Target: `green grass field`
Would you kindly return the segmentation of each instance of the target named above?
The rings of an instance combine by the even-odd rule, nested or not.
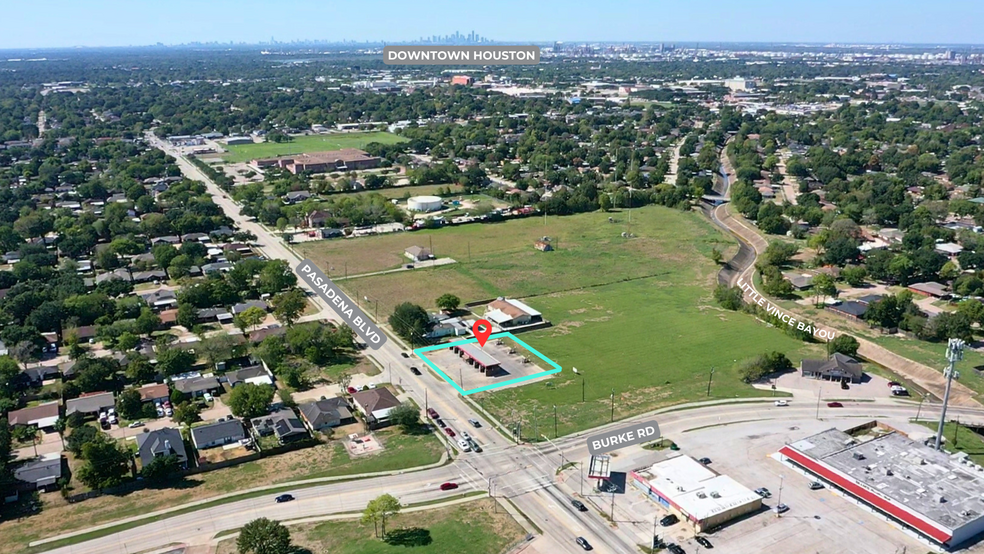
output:
[[[299,553],[368,554],[392,554],[410,552],[417,554],[499,554],[524,537],[523,529],[501,508],[493,514],[492,500],[485,499],[448,507],[402,514],[387,519],[386,526],[388,537],[386,541],[375,538],[373,524],[362,524],[357,520],[331,521],[314,524],[293,525],[289,527],[294,544],[300,546]],[[218,554],[232,554],[236,552],[235,539],[220,542]]]
[[[978,464],[984,464],[984,438],[973,430],[965,426],[953,421],[949,421],[944,424],[944,449],[950,453],[961,452],[966,452],[971,461]],[[935,434],[938,428],[938,422],[929,422],[920,420],[919,423],[929,429]]]
[[[229,153],[222,158],[226,161],[231,163],[248,161],[257,158],[264,158],[309,152],[326,151],[348,148],[363,148],[371,142],[378,142],[384,144],[394,144],[406,140],[393,133],[381,132],[343,133],[323,135],[312,135],[296,137],[289,143],[276,143],[268,142],[252,144],[227,146]]]
[[[768,395],[740,382],[736,371],[742,362],[770,350],[784,351],[796,365],[802,357],[822,356],[822,346],[804,344],[746,315],[718,309],[711,296],[718,267],[710,259],[711,248],[733,252],[735,244],[696,214],[654,206],[633,210],[632,238],[620,237],[627,228],[627,213],[594,213],[563,217],[533,218],[490,225],[471,225],[430,231],[300,245],[303,253],[321,264],[331,261],[336,276],[345,262],[350,273],[398,265],[405,246],[433,244],[437,256],[452,256],[459,264],[345,280],[339,283],[356,297],[370,296],[369,310],[377,308],[382,320],[398,302],[409,300],[431,309],[436,298],[444,292],[454,293],[467,302],[503,296],[522,298],[554,324],[551,328],[522,334],[522,339],[565,369],[551,380],[522,387],[479,394],[476,399],[506,423],[523,422],[523,436],[533,435],[533,408],[537,406],[539,431],[553,434],[552,405],[558,405],[558,431],[563,434],[596,426],[611,419],[611,387],[616,387],[616,419],[670,405],[704,399],[710,367],[715,367],[711,399]],[[556,251],[545,253],[534,250],[531,242],[545,235],[552,237]],[[576,366],[584,377],[585,403],[581,402],[581,379],[569,370]]]

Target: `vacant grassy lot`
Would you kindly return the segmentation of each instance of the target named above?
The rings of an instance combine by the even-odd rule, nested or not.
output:
[[[233,163],[248,161],[257,158],[262,158],[301,153],[336,150],[346,148],[363,148],[371,142],[378,142],[384,144],[392,144],[404,141],[402,137],[386,132],[367,132],[363,133],[344,133],[295,137],[288,143],[278,143],[268,142],[252,144],[227,146],[229,153],[223,157],[224,161]]]
[[[439,189],[450,189],[453,193],[460,194],[464,188],[460,185],[456,184],[437,184],[433,185],[402,186],[390,188],[367,191],[335,193],[326,196],[334,199],[338,198],[377,193],[387,198],[394,199],[401,199],[412,196],[432,195],[436,195]]]
[[[0,525],[0,554],[11,554],[23,551],[31,541],[107,522],[135,516],[201,499],[261,486],[311,478],[336,476],[411,468],[438,462],[444,449],[433,435],[407,436],[395,428],[375,433],[386,447],[381,453],[352,459],[340,442],[334,442],[192,476],[169,488],[140,490],[121,495],[108,495],[69,505],[58,492],[42,495],[43,508],[40,512],[19,521],[5,512]]]
[[[501,508],[493,514],[492,500],[485,499],[454,506],[399,515],[387,520],[388,540],[375,539],[373,524],[364,525],[355,520],[331,521],[315,524],[293,525],[289,527],[294,544],[301,547],[300,553],[367,554],[391,554],[411,552],[415,554],[500,554],[524,536],[522,528]],[[218,554],[236,554],[235,539],[220,542]]]
[[[726,311],[714,306],[706,286],[683,271],[663,276],[538,297],[533,303],[556,326],[522,335],[523,340],[565,368],[550,381],[477,395],[480,402],[506,423],[522,422],[523,436],[534,436],[533,409],[538,410],[538,432],[553,435],[552,406],[557,405],[559,434],[566,434],[606,423],[613,417],[611,396],[614,389],[614,418],[618,419],[674,404],[705,399],[710,368],[715,367],[710,399],[770,395],[740,382],[738,375],[740,363],[770,350],[784,352],[795,365],[804,357],[823,356],[822,346],[802,343],[744,314]],[[578,368],[580,376],[570,372],[571,365]]]
[[[627,228],[627,213],[595,213],[564,217],[534,218],[489,225],[472,225],[410,234],[370,237],[358,248],[344,241],[305,244],[306,254],[320,263],[330,259],[337,275],[341,259],[365,271],[398,264],[403,248],[412,244],[433,245],[438,256],[451,255],[459,264],[345,280],[339,283],[359,298],[369,295],[371,310],[377,301],[381,320],[396,303],[406,300],[431,308],[438,295],[449,291],[470,302],[504,295],[524,299],[555,325],[551,328],[523,334],[521,338],[565,369],[547,382],[477,395],[484,406],[509,423],[523,422],[523,436],[533,436],[533,408],[537,407],[539,432],[553,431],[552,406],[558,405],[558,432],[564,434],[605,423],[611,418],[611,394],[614,386],[616,419],[669,405],[705,398],[710,367],[716,368],[710,398],[732,398],[764,394],[740,382],[737,370],[743,361],[771,350],[785,352],[795,364],[802,358],[823,355],[821,346],[803,344],[747,315],[720,310],[711,297],[718,267],[710,260],[711,248],[732,252],[735,244],[696,215],[654,206],[632,211],[631,239],[620,236]],[[557,251],[545,253],[532,249],[534,239],[549,235]],[[584,377],[585,403],[581,403],[581,378],[569,370],[576,366]]]
[[[626,214],[594,213],[563,217],[535,217],[492,224],[479,224],[345,240],[306,242],[295,246],[300,252],[323,268],[333,267],[331,275],[357,274],[393,268],[405,263],[404,250],[413,245],[428,247],[439,257],[450,256],[459,262],[453,265],[342,281],[342,286],[361,297],[368,295],[373,303],[379,301],[379,314],[389,314],[394,305],[406,299],[430,308],[439,294],[450,291],[468,302],[503,295],[526,297],[671,273],[685,267],[699,268],[699,278],[709,280],[715,270],[709,259],[711,248],[733,249],[733,243],[694,215],[659,207],[634,210],[631,231],[636,237],[624,239],[620,234],[626,230]],[[534,240],[550,236],[555,252],[539,252],[533,248]],[[690,259],[704,260],[695,265]]]

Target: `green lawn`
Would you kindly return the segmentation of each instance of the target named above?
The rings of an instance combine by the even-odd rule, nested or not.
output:
[[[345,554],[391,554],[412,552],[416,554],[500,554],[523,538],[524,531],[501,507],[493,514],[492,500],[485,499],[454,506],[397,515],[387,519],[386,526],[388,537],[386,541],[375,538],[373,524],[362,524],[357,520],[331,521],[315,524],[305,524],[290,526],[293,542],[302,548],[299,552]],[[218,552],[222,554],[236,553],[234,539],[221,542]]]
[[[402,137],[386,132],[366,132],[364,133],[344,133],[295,137],[288,143],[276,143],[268,142],[252,144],[227,146],[229,153],[222,158],[227,162],[243,162],[258,158],[264,158],[309,152],[327,151],[348,148],[363,148],[371,142],[378,142],[384,144],[392,144],[404,141]]]
[[[43,509],[38,513],[19,520],[14,516],[14,507],[9,505],[0,514],[0,533],[6,540],[0,541],[0,554],[12,554],[26,551],[28,542],[95,525],[139,515],[165,508],[254,487],[282,484],[310,478],[348,475],[392,470],[409,469],[438,462],[444,450],[442,443],[432,435],[406,436],[397,427],[376,431],[376,436],[385,444],[384,452],[352,459],[339,442],[307,448],[187,477],[170,488],[142,489],[119,496],[107,495],[72,504],[66,503],[57,492],[42,495]],[[257,493],[251,496],[276,496],[276,491]]]
[[[770,394],[740,383],[736,371],[743,361],[773,349],[786,353],[795,365],[802,358],[822,355],[822,346],[804,344],[746,315],[719,309],[711,297],[718,267],[709,259],[712,248],[733,252],[734,242],[695,214],[650,205],[632,212],[631,239],[620,236],[628,228],[628,213],[592,213],[563,217],[533,218],[488,225],[474,225],[353,240],[304,243],[299,250],[320,264],[330,262],[337,276],[345,263],[350,274],[398,264],[402,249],[413,244],[432,246],[438,256],[451,256],[459,262],[448,266],[344,280],[339,283],[356,297],[369,296],[372,309],[378,300],[380,314],[389,314],[397,302],[412,301],[430,309],[440,293],[452,292],[467,302],[504,296],[522,298],[554,324],[551,328],[523,334],[522,339],[564,368],[564,372],[545,382],[477,395],[480,402],[506,422],[523,421],[523,436],[533,436],[533,406],[537,406],[538,432],[553,431],[552,406],[558,405],[558,430],[562,435],[606,422],[611,418],[610,389],[616,387],[616,419],[673,404],[706,398],[707,379],[712,365],[716,369],[710,398],[731,398]],[[533,241],[543,236],[550,236],[556,251],[543,253],[532,248]],[[576,366],[585,378],[585,403],[581,403],[581,380],[569,370]]]

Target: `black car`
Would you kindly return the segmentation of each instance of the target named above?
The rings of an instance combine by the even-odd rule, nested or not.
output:
[[[407,358],[409,358],[409,355],[405,352],[401,352],[402,357]]]
[[[845,390],[849,390],[850,387],[846,381],[842,381],[841,384],[841,389]]]
[[[824,488],[824,486],[821,482],[817,481],[813,481],[809,486],[810,490],[818,490]]]
[[[576,542],[579,545],[585,550],[588,551],[592,550],[593,548],[588,542],[587,540],[582,537],[577,537]]]
[[[442,419],[438,418],[436,420],[435,418],[435,422],[439,427],[443,428],[446,427],[446,426]]]
[[[661,526],[666,527],[671,526],[679,522],[678,516],[671,514],[661,519],[659,523]]]
[[[571,504],[580,512],[584,512],[588,511],[587,507],[581,502],[578,500],[572,500]]]
[[[294,500],[293,496],[289,494],[283,494],[281,495],[276,497],[275,500],[278,503],[288,502]]]
[[[411,372],[415,375],[421,375],[421,374],[420,370],[416,367],[415,366],[410,368]]]
[[[701,464],[705,465],[709,465],[712,463],[711,459],[707,458],[708,457],[703,457],[698,460]]]
[[[667,550],[673,554],[686,554],[684,549],[675,543],[671,543],[667,546]]]
[[[709,540],[702,536],[697,536],[696,538],[695,536],[695,541],[702,546],[707,549],[711,549],[714,547],[713,546]]]

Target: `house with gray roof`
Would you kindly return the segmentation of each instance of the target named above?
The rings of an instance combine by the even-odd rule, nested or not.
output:
[[[216,392],[222,389],[221,385],[215,376],[210,376],[206,377],[200,376],[184,379],[173,380],[172,384],[174,389],[194,397],[201,396],[207,392]]]
[[[256,307],[268,312],[269,306],[266,302],[258,300],[247,300],[247,301],[239,303],[232,306],[231,310],[233,315],[237,315],[243,312],[252,307]]]
[[[861,382],[863,375],[862,366],[858,361],[851,357],[838,352],[833,354],[828,360],[805,359],[801,361],[801,376],[834,381]]]
[[[309,436],[306,428],[294,412],[290,408],[285,408],[267,415],[252,419],[251,424],[254,432],[260,436],[276,435],[279,444],[286,444]]]
[[[168,427],[152,431],[146,431],[135,436],[142,467],[147,467],[155,458],[172,455],[176,456],[181,464],[182,468],[186,468],[188,459],[180,431],[174,428]]]
[[[62,475],[62,460],[61,453],[56,452],[43,455],[36,459],[27,462],[14,469],[14,477],[18,482],[16,487],[20,490],[39,490],[48,491],[55,490]]]
[[[355,423],[356,420],[348,403],[344,397],[333,397],[305,403],[298,407],[304,419],[313,430],[318,431],[328,428]]]
[[[191,433],[192,441],[196,448],[201,450],[226,445],[246,438],[246,432],[241,422],[237,419],[231,417],[223,421],[218,421],[208,424],[192,428]]]
[[[65,415],[69,416],[74,413],[78,412],[84,415],[96,415],[101,411],[115,406],[115,399],[112,392],[100,392],[98,393],[92,393],[75,398],[67,400],[65,404]]]

